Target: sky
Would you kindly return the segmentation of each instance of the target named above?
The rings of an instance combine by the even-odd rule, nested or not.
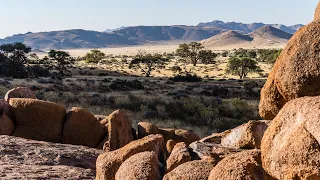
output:
[[[288,25],[299,24],[305,24],[311,22],[318,0],[49,0],[0,0],[0,38],[20,33],[73,29],[81,29],[101,31],[117,28],[123,26],[150,25],[196,25],[201,22],[207,22],[215,20],[220,20],[228,22],[232,21],[245,23],[260,22],[272,24],[276,23]]]

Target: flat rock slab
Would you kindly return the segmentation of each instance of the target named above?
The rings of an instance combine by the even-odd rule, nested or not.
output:
[[[41,179],[45,178],[70,179],[95,179],[95,163],[98,156],[103,151],[82,146],[78,146],[65,144],[58,144],[46,142],[30,140],[9,136],[0,136],[0,179]]]

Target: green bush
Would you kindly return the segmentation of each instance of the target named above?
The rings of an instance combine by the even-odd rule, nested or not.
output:
[[[170,80],[174,82],[201,82],[202,80],[202,78],[194,74],[195,75],[189,74],[184,75],[186,76],[181,75],[177,75],[169,79]]]

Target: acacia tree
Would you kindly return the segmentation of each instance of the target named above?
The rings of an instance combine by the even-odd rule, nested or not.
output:
[[[165,64],[169,61],[169,59],[162,56],[163,55],[157,54],[145,54],[145,52],[141,51],[139,51],[135,58],[132,60],[131,61],[129,67],[131,69],[140,69],[143,74],[145,74],[146,77],[150,77],[152,71],[156,69],[163,69]]]
[[[0,66],[1,64],[0,70],[0,74],[6,76],[11,76],[17,78],[24,78],[28,76],[27,68],[28,64],[28,55],[31,51],[31,48],[22,43],[15,43],[11,44],[5,44],[0,46]]]
[[[97,63],[103,59],[104,57],[105,59],[105,54],[99,50],[93,49],[95,50],[92,50],[86,54],[87,55],[83,58],[85,58],[85,62],[88,63]]]
[[[246,78],[249,72],[250,73],[261,72],[261,70],[256,61],[250,58],[246,57],[241,58],[237,57],[234,57],[230,58],[227,65],[226,72],[228,74],[237,75],[241,78],[240,79]]]
[[[50,50],[50,52],[48,54],[48,58],[44,60],[49,60],[54,62],[50,65],[50,69],[54,69],[54,70],[58,71],[57,78],[61,80],[66,76],[70,75],[71,71],[68,69],[73,68],[73,64],[74,60],[70,55],[68,52],[62,51]]]
[[[178,50],[177,48],[176,53],[179,57],[184,58],[185,58],[190,61],[193,65],[194,66],[196,66],[199,61],[203,62],[204,63],[214,63],[214,59],[218,56],[213,51],[209,50],[204,50],[204,48],[201,43],[195,42],[193,42],[189,44],[183,43],[185,44],[180,44]]]

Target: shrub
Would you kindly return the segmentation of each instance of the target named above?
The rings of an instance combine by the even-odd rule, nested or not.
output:
[[[252,91],[253,88],[258,87],[258,83],[257,83],[254,81],[247,81],[243,83],[244,89],[248,91]]]
[[[202,80],[202,78],[194,74],[195,75],[187,74],[185,76],[181,75],[177,75],[171,78],[168,79],[172,81],[175,82],[201,82]]]
[[[131,90],[139,90],[144,89],[144,87],[140,81],[138,80],[134,80],[130,81],[128,80],[122,80],[118,79],[113,81],[112,82],[110,86],[111,89],[114,90],[126,91]]]

